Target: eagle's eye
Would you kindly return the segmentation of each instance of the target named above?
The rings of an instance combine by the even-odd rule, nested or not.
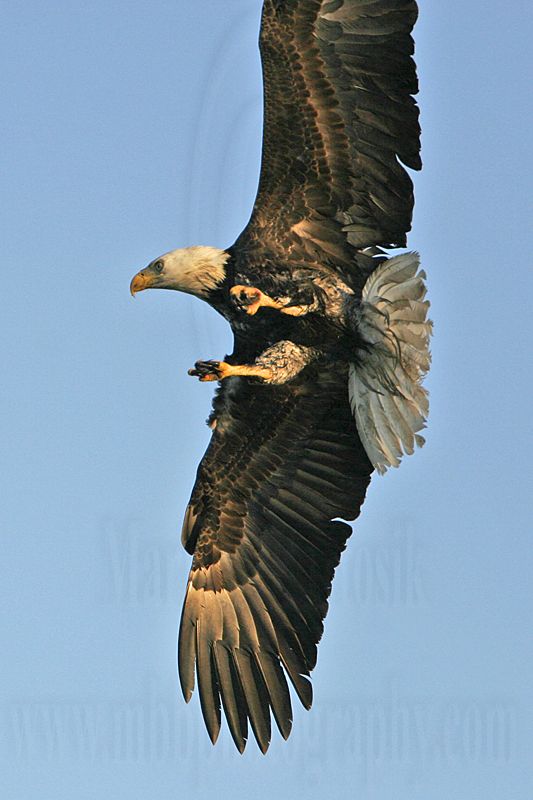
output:
[[[156,272],[161,273],[163,269],[164,265],[164,264],[162,260],[158,260],[153,264],[153,268]]]

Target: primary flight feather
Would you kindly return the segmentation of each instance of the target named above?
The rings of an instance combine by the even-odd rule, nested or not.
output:
[[[236,746],[243,752],[250,726],[263,753],[270,743],[272,717],[285,739],[291,731],[292,713],[287,678],[306,709],[313,702],[309,675],[315,665],[334,572],[352,528],[344,521],[357,518],[373,469],[383,472],[419,445],[428,410],[427,394],[420,383],[430,364],[425,276],[414,252],[387,258],[382,248],[404,247],[411,222],[414,191],[404,166],[420,170],[417,84],[411,33],[418,12],[415,0],[264,0],[260,36],[265,108],[261,176],[251,219],[233,246],[225,250],[205,246],[177,249],[158,258],[132,278],[131,293],[150,288],[178,289],[201,297],[227,319],[234,333],[234,351],[222,361],[198,361],[188,373],[204,381],[220,381],[209,422],[214,433],[201,463],[183,525],[182,543],[193,558],[180,625],[178,674],[186,701],[197,683],[206,726],[213,743],[220,732],[222,707]]]

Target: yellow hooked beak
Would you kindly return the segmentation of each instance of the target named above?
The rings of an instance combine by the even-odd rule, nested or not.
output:
[[[153,285],[155,276],[151,275],[144,270],[142,270],[134,276],[130,284],[130,292],[133,297],[137,292],[142,291],[149,288]]]

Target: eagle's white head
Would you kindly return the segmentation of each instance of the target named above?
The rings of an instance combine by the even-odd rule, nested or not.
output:
[[[130,284],[131,295],[149,288],[171,289],[189,293],[206,300],[211,291],[222,282],[225,276],[225,265],[229,257],[228,252],[209,246],[192,246],[171,251],[154,260],[150,264],[135,275]]]

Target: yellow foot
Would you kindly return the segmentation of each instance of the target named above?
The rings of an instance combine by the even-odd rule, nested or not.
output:
[[[218,381],[228,376],[228,370],[231,366],[227,363],[214,360],[210,360],[206,361],[196,361],[194,368],[188,369],[188,375],[198,377],[201,382]]]
[[[254,315],[262,307],[269,307],[278,309],[282,309],[282,304],[262,292],[258,288],[242,285],[235,285],[230,291],[231,298],[239,310],[243,311],[249,315]]]
[[[272,308],[278,310],[282,313],[292,316],[300,316],[308,313],[313,309],[309,306],[295,305],[293,306],[285,305],[281,302],[270,297],[257,288],[243,285],[235,285],[230,291],[230,295],[232,300],[239,310],[243,311],[249,315],[255,315],[261,307]]]

